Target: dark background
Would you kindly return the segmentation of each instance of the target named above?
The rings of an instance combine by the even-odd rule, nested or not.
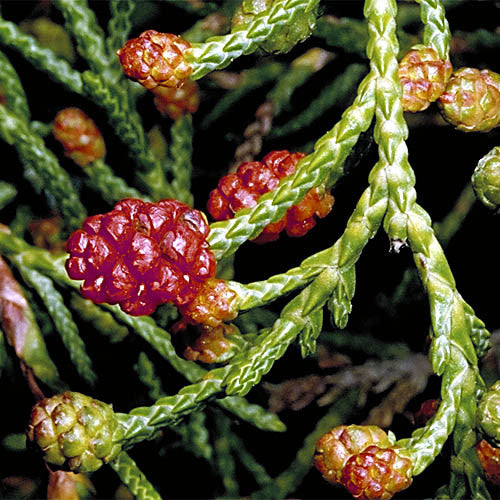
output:
[[[405,248],[398,254],[390,252],[387,236],[381,230],[364,251],[357,265],[357,285],[348,329],[353,335],[369,333],[382,340],[406,342],[414,351],[426,351],[429,323],[427,301],[417,281],[409,290],[404,300],[395,306],[392,297],[406,270],[414,268],[411,252]],[[478,160],[500,142],[499,129],[486,134],[458,132],[443,121],[434,103],[423,118],[409,117],[410,129],[408,144],[410,162],[416,174],[417,201],[428,211],[434,221],[440,221],[448,214],[469,179]],[[260,246],[248,242],[238,251],[235,262],[235,279],[244,283],[262,279],[296,266],[308,255],[332,245],[341,235],[347,220],[367,183],[368,174],[376,160],[376,147],[367,148],[355,169],[333,191],[336,201],[333,211],[304,239],[290,239],[283,235],[277,243]],[[499,328],[498,289],[500,277],[498,234],[500,219],[477,201],[445,250],[460,292],[491,331]],[[207,78],[199,82],[202,94],[200,110],[194,116],[194,168],[193,187],[196,207],[203,210],[210,191],[227,169],[245,127],[272,86],[266,85],[241,101],[236,112],[231,112],[209,130],[200,130],[197,126],[225,91],[218,88]],[[158,365],[167,392],[173,395],[184,383],[183,379],[162,365],[161,359],[136,337],[103,349],[100,337],[88,331],[85,340],[100,377],[95,396],[112,403],[117,411],[127,411],[137,405],[148,404],[144,388],[134,376],[133,366],[139,349],[146,351]],[[208,498],[216,496],[221,487],[209,464],[180,448],[169,448],[164,445],[176,437],[167,429],[158,440],[137,445],[132,452],[138,463],[165,498]],[[59,110],[68,106],[79,106],[95,119],[106,140],[108,164],[125,177],[130,177],[134,167],[100,109],[86,99],[67,92],[12,51],[4,50],[18,71],[27,94],[33,119],[49,123]],[[298,448],[325,410],[312,405],[299,412],[285,411],[281,416],[290,430],[285,434],[265,434],[244,423],[234,425],[271,475],[277,475],[288,466]],[[189,28],[199,17],[166,1],[140,3],[131,37],[146,29],[180,33]],[[20,374],[15,372],[0,379],[3,424],[2,435],[23,432],[32,397]],[[29,204],[38,218],[50,215],[51,208],[44,198],[36,194],[22,176],[21,167],[14,151],[2,144],[2,178],[17,185],[19,193],[14,204],[0,212],[2,222],[9,222],[19,204]],[[362,62],[365,58],[333,48],[337,57],[293,95],[291,109],[276,120],[281,124],[307,105],[321,88],[353,62]],[[448,18],[453,31],[496,30],[500,16],[498,4],[492,1],[464,3],[451,9]],[[40,486],[34,495],[44,491],[45,471],[43,463],[30,453],[9,451],[0,447],[0,477],[27,476]],[[274,149],[296,149],[318,138],[333,126],[351,100],[331,109],[311,127],[283,140],[265,142],[262,155]],[[319,370],[314,359],[302,360],[298,349],[292,347],[283,359],[278,361],[265,381],[277,382]],[[400,494],[398,498],[422,498],[433,494],[448,470],[448,459],[444,453],[431,468],[416,479],[410,490]],[[1,1],[2,16],[15,22],[47,13],[54,21],[62,22],[57,10],[47,2]],[[484,45],[473,49],[462,48],[451,56],[455,68],[465,65],[500,71],[497,48]],[[341,498],[344,493],[331,487],[312,469],[301,487],[293,494],[293,498]],[[322,40],[313,37],[286,55],[244,56],[227,69],[236,72],[252,67],[263,58],[290,61],[312,46],[326,46]],[[329,0],[321,3],[325,14],[362,18],[362,2]],[[119,483],[110,469],[104,468],[93,475],[99,498],[112,497]],[[73,375],[65,352],[55,340],[48,338],[49,347],[58,354],[58,361],[73,390],[88,391]],[[160,120],[150,96],[144,95],[138,105],[146,130]],[[58,144],[49,137],[46,142],[59,156],[77,184],[81,183],[82,174],[78,167],[62,157]],[[399,438],[412,432],[411,422],[401,416],[396,416],[393,429]],[[109,209],[91,193],[83,192],[89,214]],[[90,1],[104,27],[109,16],[107,1]],[[439,385],[432,379],[427,392],[411,405],[415,410],[426,397],[437,397]],[[262,388],[255,388],[249,395],[250,399],[266,405],[267,395]],[[242,493],[249,494],[255,487],[250,478],[241,472]],[[369,408],[359,408],[349,422],[361,422]],[[280,300],[270,308],[277,314],[285,302]],[[160,123],[167,136],[170,122],[165,119]],[[87,69],[83,60],[75,62],[78,69]],[[334,329],[325,317],[325,329]],[[13,493],[6,488],[2,494],[7,497]],[[410,32],[418,30],[418,26],[408,26]],[[187,470],[188,480],[179,479]]]

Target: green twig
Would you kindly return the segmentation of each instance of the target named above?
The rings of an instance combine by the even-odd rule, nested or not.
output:
[[[54,3],[61,11],[64,16],[66,23],[66,28],[76,40],[79,53],[87,62],[91,70],[102,75],[107,75],[110,61],[106,48],[104,34],[93,11],[88,7],[87,0],[55,0]]]
[[[31,36],[22,32],[15,24],[0,17],[0,43],[16,50],[21,53],[24,58],[33,64],[36,68],[40,69],[46,73],[54,80],[62,84],[72,91],[78,94],[83,94],[83,86],[80,73],[72,68],[64,59],[56,57],[52,50],[43,47]]]
[[[344,101],[352,91],[353,87],[358,84],[360,79],[366,71],[366,66],[354,63],[346,68],[342,74],[335,78],[331,84],[324,87],[316,98],[312,100],[306,109],[295,115],[286,123],[280,126],[274,126],[270,132],[268,137],[275,138],[282,137],[292,133],[297,132],[309,126],[317,119],[329,111],[334,106],[338,103]]]
[[[449,59],[449,48],[451,36],[448,22],[446,18],[446,14],[445,9],[441,0],[420,0],[420,13],[421,19],[425,26],[424,28],[423,41],[425,45],[434,48],[442,59]]]
[[[101,160],[98,160],[82,168],[88,177],[88,185],[94,190],[100,193],[102,197],[108,204],[112,205],[125,198],[138,198],[147,201],[151,201],[149,197],[136,189],[128,185],[124,179],[114,174],[110,167]]]
[[[244,30],[218,37],[213,37],[203,44],[197,43],[192,44],[192,49],[185,55],[193,68],[192,79],[197,80],[212,71],[225,68],[238,57],[252,53],[258,48],[260,44],[272,36],[277,29],[287,24],[293,24],[298,16],[302,16],[304,12],[312,10],[317,5],[319,0],[276,0],[270,9],[257,15]]]
[[[171,138],[170,153],[172,160],[170,163],[170,168],[173,175],[172,183],[172,188],[175,193],[175,198],[190,205],[194,204],[191,190],[192,162],[191,164],[193,131],[192,122],[192,116],[189,114],[185,114],[174,122],[171,128]]]
[[[46,277],[37,271],[30,269],[25,266],[17,259],[13,257],[12,261],[16,264],[24,279],[30,287],[34,288],[39,295],[48,311],[57,331],[60,335],[64,345],[68,351],[71,359],[80,376],[90,385],[94,385],[97,379],[96,375],[92,368],[92,362],[87,353],[85,345],[79,334],[77,326],[73,320],[71,313],[65,305],[61,295],[54,286],[51,279]]]
[[[121,452],[115,460],[109,463],[110,465],[120,478],[122,482],[126,485],[137,500],[162,500],[160,495],[138,467],[134,460],[125,452]]]
[[[0,86],[0,92],[5,96],[7,108],[19,115],[19,117],[27,121],[30,119],[30,112],[25,92],[16,71],[7,58],[1,51],[0,54],[0,73],[2,76],[2,80]]]
[[[22,161],[34,168],[42,183],[44,191],[54,199],[57,208],[63,216],[67,231],[79,228],[86,215],[86,211],[79,198],[78,194],[72,184],[69,176],[61,167],[56,157],[45,145],[42,139],[30,129],[26,122],[13,113],[0,106],[0,136],[8,143],[15,147]]]

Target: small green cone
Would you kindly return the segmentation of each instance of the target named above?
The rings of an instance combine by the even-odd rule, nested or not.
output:
[[[472,184],[477,197],[487,207],[492,210],[500,211],[500,147],[496,147],[479,160],[472,176]]]
[[[498,448],[500,445],[500,381],[496,381],[483,396],[478,405],[477,410],[477,420],[478,426],[482,432],[488,436],[488,440]]]
[[[488,132],[500,124],[500,75],[487,69],[482,70],[464,67],[456,71],[449,80],[445,92],[439,97],[439,104],[443,117],[459,130],[467,132]]]
[[[44,454],[44,458],[49,464],[57,466],[56,468],[76,472],[93,472],[116,457],[121,451],[120,439],[123,432],[115,416],[111,406],[85,395],[75,392],[66,392],[43,400],[39,402],[33,407],[27,431],[27,438],[31,446],[36,447]]]
[[[261,49],[266,52],[271,53],[284,53],[288,52],[298,43],[304,40],[310,36],[316,24],[317,12],[317,7],[309,11],[304,13],[296,17],[294,21],[287,25],[278,28],[271,37],[261,44]],[[231,26],[231,32],[244,31],[257,15],[272,8],[276,0],[243,0],[233,15]]]

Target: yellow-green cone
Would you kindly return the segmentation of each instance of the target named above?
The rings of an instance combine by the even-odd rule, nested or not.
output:
[[[404,111],[416,112],[425,110],[429,107],[430,103],[436,101],[445,90],[447,82],[451,76],[453,70],[450,61],[441,59],[436,51],[432,47],[416,46],[412,50],[407,53],[402,59],[399,64],[399,76],[403,90],[402,104]]]
[[[495,147],[479,161],[472,176],[472,185],[477,196],[485,206],[492,210],[500,210],[500,147]]]
[[[121,451],[120,438],[123,432],[116,418],[111,406],[88,396],[75,392],[66,392],[43,400],[37,403],[32,409],[31,418],[27,431],[27,437],[30,445],[38,448],[43,453],[45,461],[58,469],[69,470],[75,472],[93,472],[116,457]]]
[[[482,432],[487,435],[489,440],[497,447],[500,445],[500,381],[496,381],[483,396],[478,405],[477,412],[477,419],[478,425]]]
[[[275,53],[284,53],[288,52],[298,43],[304,40],[310,36],[316,24],[317,12],[317,7],[310,12],[306,12],[297,17],[294,22],[279,28],[274,32],[272,36],[262,43],[260,47],[266,52]],[[233,32],[244,30],[254,19],[259,13],[269,10],[273,5],[276,0],[243,0],[235,12],[232,19],[231,30]]]
[[[445,91],[438,100],[443,117],[458,129],[467,132],[487,132],[500,125],[500,75],[487,69],[482,70],[464,67],[456,71],[449,80]]]

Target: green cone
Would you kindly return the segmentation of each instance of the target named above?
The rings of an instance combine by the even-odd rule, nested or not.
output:
[[[500,75],[487,69],[482,70],[464,67],[456,71],[449,80],[444,93],[440,96],[439,104],[443,117],[458,129],[467,132],[487,132],[500,125]]]
[[[44,460],[60,469],[76,472],[93,472],[116,457],[121,451],[120,439],[122,432],[111,406],[85,395],[74,392],[66,392],[43,400],[37,403],[32,409],[31,418],[27,431],[27,438],[31,445],[40,449],[44,455]]]
[[[275,32],[271,37],[261,44],[261,48],[266,52],[273,53],[284,53],[288,52],[298,43],[304,40],[310,36],[316,24],[317,12],[317,7],[310,12],[306,12],[297,17],[293,22],[279,28]],[[273,5],[276,0],[243,0],[233,15],[231,30],[233,32],[245,30],[259,13],[269,10]]]
[[[479,161],[472,176],[472,185],[477,196],[484,205],[492,210],[500,210],[500,147],[495,147]]]
[[[477,420],[479,428],[488,436],[490,441],[497,447],[500,445],[500,381],[496,381],[484,395],[480,401],[477,410]]]

